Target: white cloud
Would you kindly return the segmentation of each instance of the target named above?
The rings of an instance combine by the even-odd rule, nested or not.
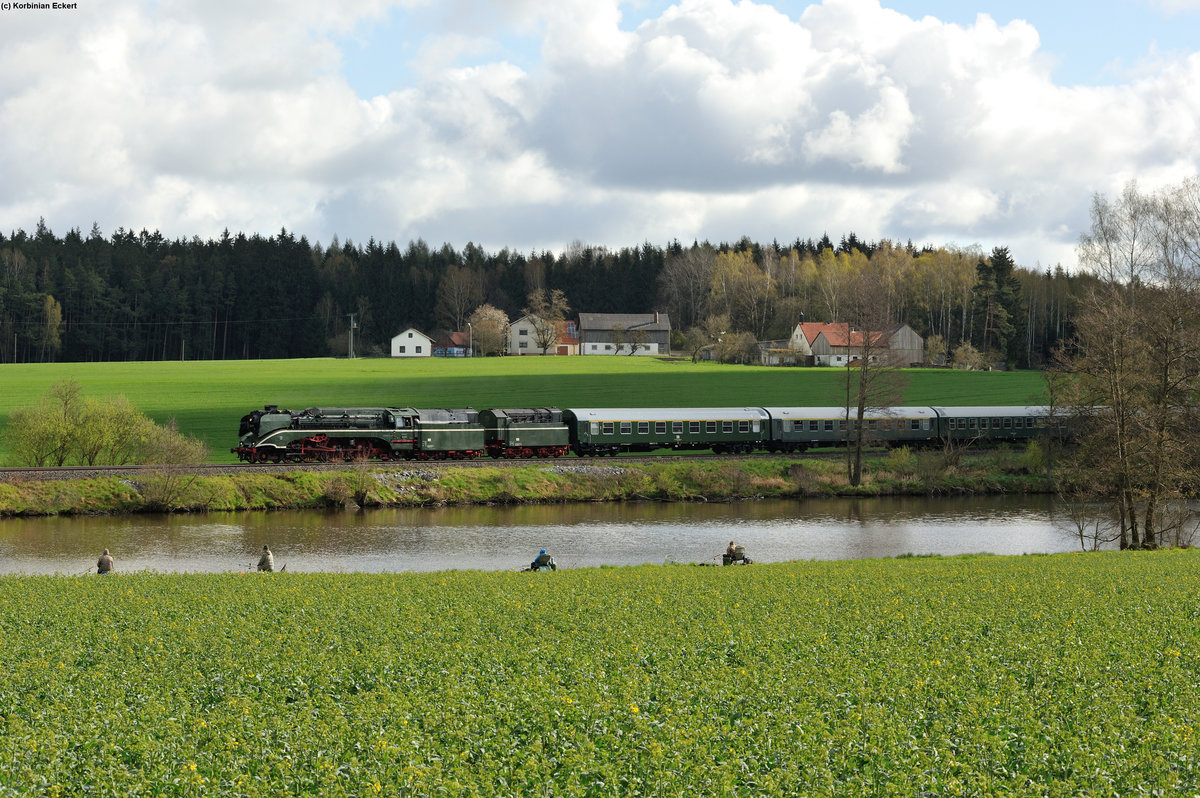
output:
[[[528,249],[582,240],[615,246],[655,241],[752,237],[771,241],[855,231],[860,237],[1011,244],[1019,262],[1048,261],[1074,244],[1094,191],[1112,191],[1130,177],[1171,183],[1199,171],[1200,54],[1160,54],[1124,86],[1068,87],[1055,85],[1036,30],[1023,21],[1000,25],[984,14],[965,26],[905,17],[871,0],[824,0],[795,19],[752,0],[683,0],[632,29],[622,24],[618,0],[364,3],[336,7],[312,1],[245,4],[123,1],[68,16],[8,15],[0,39],[0,173],[7,176],[0,225],[30,227],[43,215],[53,227],[159,227],[167,236],[216,235],[223,229],[270,233],[284,226],[315,239],[416,239]],[[340,75],[339,37],[352,36],[401,7],[439,26],[404,32],[415,41],[414,84],[387,95],[360,98]],[[542,61],[525,69],[497,58],[499,36],[539,34]]]
[[[1164,12],[1171,15],[1180,13],[1200,11],[1200,0],[1143,0],[1148,4],[1159,9]]]

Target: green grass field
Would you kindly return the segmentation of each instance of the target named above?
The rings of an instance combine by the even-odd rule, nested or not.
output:
[[[0,653],[0,790],[3,794],[188,795],[1138,795],[1195,794],[1200,788],[1200,613],[1200,553],[1179,550],[1157,553],[900,559],[708,568],[684,566],[590,569],[543,574],[461,572],[401,575],[141,575],[0,578],[6,639]]]
[[[844,373],[841,369],[791,369],[668,362],[650,358],[612,357],[528,358],[211,361],[126,363],[0,364],[0,424],[5,424],[12,409],[30,404],[56,382],[74,379],[89,396],[126,396],[135,406],[160,422],[175,418],[181,430],[205,440],[217,461],[233,460],[227,449],[235,445],[238,420],[249,411],[269,403],[295,409],[318,405],[443,407],[616,406],[834,405],[842,402]],[[911,370],[906,402],[913,405],[1040,404],[1046,400],[1040,372],[976,373],[945,370]]]

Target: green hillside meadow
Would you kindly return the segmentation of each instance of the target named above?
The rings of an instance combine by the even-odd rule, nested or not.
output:
[[[0,578],[6,644],[0,648],[0,793],[8,795],[732,795],[1065,795],[1194,794],[1200,789],[1200,612],[1200,553],[1176,552],[789,563],[728,569],[678,565],[529,573],[150,575]]]
[[[91,396],[126,396],[136,407],[161,422],[174,418],[182,430],[205,440],[217,461],[233,460],[228,451],[236,442],[238,421],[246,412],[270,403],[296,410],[315,405],[449,407],[610,406],[622,407],[655,406],[828,405],[842,402],[844,370],[753,367],[626,357],[529,357],[456,359],[334,359],[120,363],[0,364],[0,423],[5,425],[12,409],[30,404],[56,382],[74,380]],[[947,370],[911,370],[907,401],[913,405],[1038,404],[1046,400],[1040,372],[978,373]]]

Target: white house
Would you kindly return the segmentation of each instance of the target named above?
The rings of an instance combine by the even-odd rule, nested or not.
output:
[[[556,328],[555,343],[544,352],[539,342],[539,333],[547,323],[534,315],[526,315],[509,324],[508,355],[575,355],[579,354],[577,327],[574,321],[561,321],[553,322]]]
[[[508,340],[508,354],[513,355],[541,355],[542,351],[537,342],[538,330],[540,325],[545,324],[537,316],[525,315],[510,324]]]
[[[433,355],[434,340],[413,328],[410,328],[391,338],[391,357],[429,357]]]

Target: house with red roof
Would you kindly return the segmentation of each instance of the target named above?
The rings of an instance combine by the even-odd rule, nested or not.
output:
[[[886,356],[890,365],[903,366],[924,362],[924,343],[922,338],[906,324],[896,324],[886,330],[868,332],[852,329],[848,323],[830,323],[802,322],[797,325],[788,344],[810,365],[845,366],[860,358],[865,342],[877,352],[875,359]]]

